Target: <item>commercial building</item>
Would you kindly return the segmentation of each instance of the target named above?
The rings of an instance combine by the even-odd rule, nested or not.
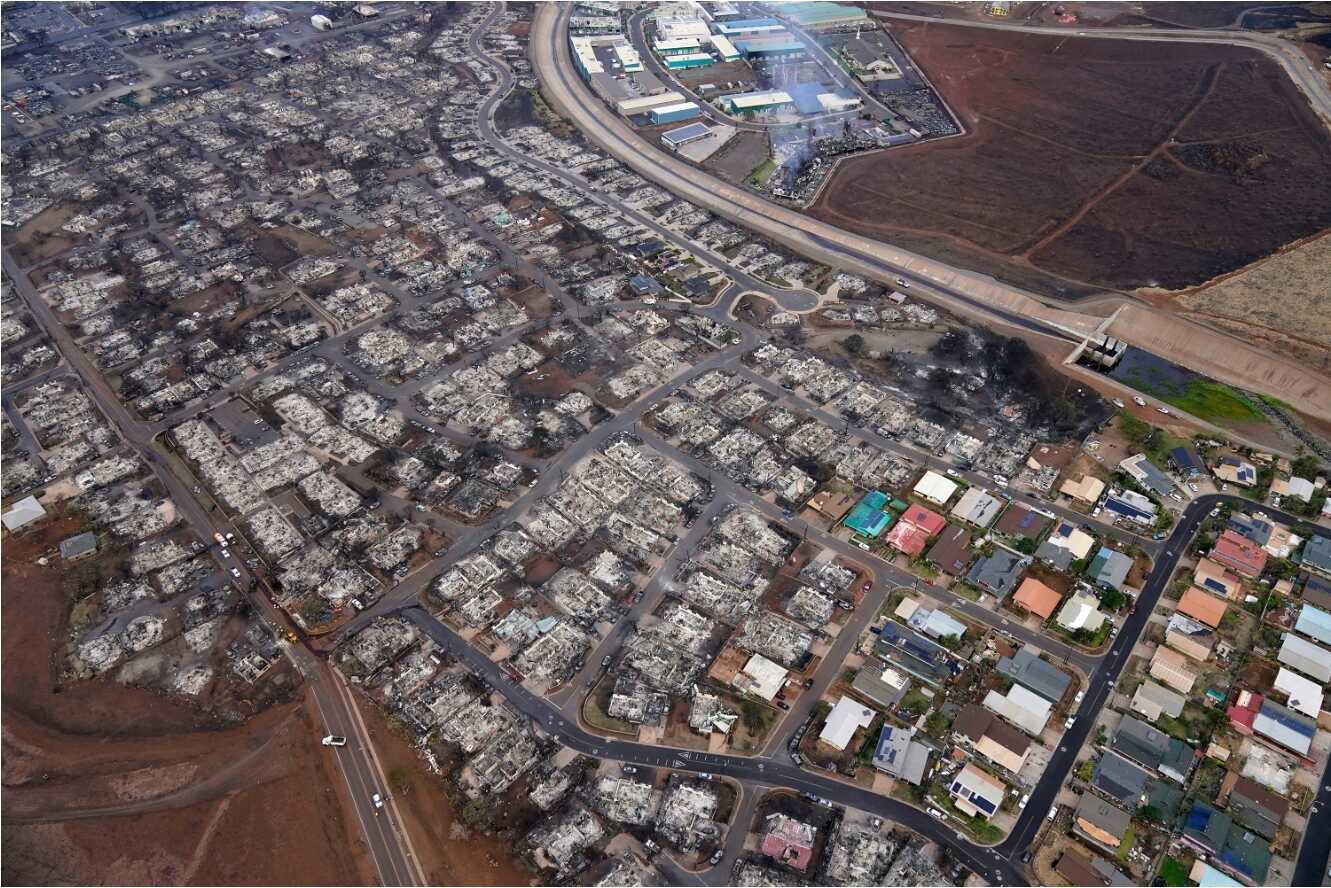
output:
[[[703,123],[699,122],[662,133],[661,142],[673,150],[698,141],[714,136],[714,130]],[[656,283],[654,279],[648,278],[651,282]]]
[[[659,39],[653,42],[653,48],[662,58],[679,55],[685,55],[700,52],[702,48],[702,41],[697,37],[682,37],[674,39]]]
[[[803,56],[807,51],[802,41],[784,32],[761,36],[738,38],[733,42],[743,58],[750,60],[782,59]]]
[[[726,97],[727,104],[731,113],[761,113],[789,108],[793,106],[793,100],[789,93],[779,90],[768,90],[734,95]]]
[[[712,48],[720,57],[722,61],[727,62],[738,61],[741,57],[740,52],[730,39],[720,34],[710,36],[711,44]]]
[[[801,27],[816,31],[862,27],[873,27],[864,8],[829,2],[798,2],[779,6],[778,11]]]
[[[692,102],[681,102],[667,105],[662,105],[651,108],[648,113],[653,124],[660,124],[680,122],[698,117],[700,113],[699,106]]]
[[[755,19],[744,19],[715,23],[715,32],[732,39],[738,36],[784,32],[787,26],[775,18],[757,18]]]
[[[680,104],[684,99],[683,95],[676,91],[669,91],[648,96],[639,96],[623,100],[616,104],[617,112],[626,117],[649,112],[651,108]]]
[[[709,66],[715,63],[715,59],[707,52],[696,52],[685,54],[673,55],[664,59],[665,66],[671,70],[682,70]]]

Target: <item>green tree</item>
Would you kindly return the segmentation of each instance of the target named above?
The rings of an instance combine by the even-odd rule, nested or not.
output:
[[[1125,594],[1116,590],[1111,589],[1104,591],[1100,598],[1102,605],[1111,612],[1116,612],[1121,609],[1128,599]]]
[[[858,334],[852,334],[842,339],[842,346],[849,354],[858,356],[863,352],[865,344],[864,338]]]

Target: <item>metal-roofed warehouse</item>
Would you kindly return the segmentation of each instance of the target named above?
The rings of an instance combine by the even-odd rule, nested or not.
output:
[[[793,99],[787,92],[779,90],[767,90],[728,96],[726,100],[732,113],[762,112],[787,108],[793,106]]]

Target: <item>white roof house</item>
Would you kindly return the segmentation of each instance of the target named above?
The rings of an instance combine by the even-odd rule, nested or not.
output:
[[[12,504],[11,508],[0,515],[0,519],[7,530],[14,531],[45,516],[46,512],[36,498],[30,495]]]
[[[953,516],[982,528],[988,528],[997,517],[1005,502],[980,487],[970,487],[950,512]]]
[[[1321,710],[1324,699],[1322,686],[1313,681],[1302,676],[1285,667],[1281,667],[1273,685],[1274,689],[1287,695],[1289,708],[1315,719]]]
[[[938,505],[944,505],[949,501],[958,488],[957,484],[946,477],[932,470],[927,472],[914,487],[913,492],[917,495]]]
[[[867,728],[873,721],[875,714],[873,710],[846,696],[842,696],[829,714],[822,731],[819,736],[819,740],[828,744],[839,750],[844,750],[858,728]]]
[[[750,680],[747,690],[767,701],[771,701],[786,681],[787,671],[785,667],[759,654],[753,654],[748,661],[741,672]]]
[[[996,691],[990,691],[983,701],[983,706],[1032,736],[1040,736],[1048,719],[1053,704],[1021,685],[1015,683],[1005,696]]]
[[[1331,651],[1291,633],[1286,635],[1277,657],[1279,662],[1296,670],[1323,684],[1331,680]]]

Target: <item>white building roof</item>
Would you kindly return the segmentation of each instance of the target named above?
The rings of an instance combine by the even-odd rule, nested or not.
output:
[[[616,107],[620,114],[627,116],[645,111],[652,108],[664,105],[676,104],[684,100],[684,96],[676,91],[668,91],[657,95],[647,96],[640,96],[618,102]]]
[[[952,515],[986,529],[995,520],[1003,505],[1003,501],[994,496],[990,492],[978,487],[970,487],[963,495],[951,511]]]
[[[1312,718],[1316,718],[1321,710],[1324,698],[1322,686],[1313,681],[1302,676],[1285,667],[1281,667],[1272,688],[1288,695],[1288,707]]]
[[[1289,632],[1285,637],[1277,658],[1280,663],[1291,667],[1324,684],[1331,679],[1331,653],[1320,646]]]
[[[913,489],[916,494],[937,504],[944,504],[950,499],[957,489],[958,485],[946,477],[931,470],[926,472]]]
[[[718,34],[711,37],[711,44],[716,51],[724,58],[733,58],[739,55],[737,48],[734,45],[727,37]]]
[[[844,750],[852,738],[857,728],[867,728],[872,722],[875,714],[873,710],[846,696],[842,696],[829,714],[818,739],[840,750]]]
[[[13,531],[41,518],[46,514],[45,510],[34,496],[30,495],[12,504],[11,508],[0,516],[0,520],[8,530]]]
[[[1039,736],[1047,722],[1052,706],[1050,702],[1019,684],[1014,684],[1005,696],[995,691],[990,691],[983,701],[985,707],[1032,736]]]
[[[787,671],[784,667],[760,654],[755,654],[750,657],[743,670],[755,683],[750,691],[768,701],[772,700],[783,685],[787,677]]]

